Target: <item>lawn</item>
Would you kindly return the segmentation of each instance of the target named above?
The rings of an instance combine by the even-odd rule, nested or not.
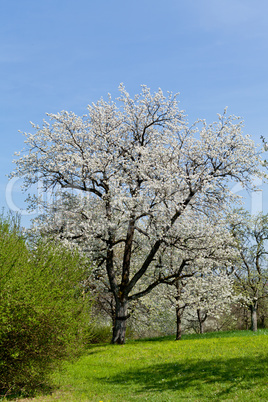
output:
[[[50,395],[38,397],[31,400],[37,402],[55,401],[70,402],[75,401],[106,402],[151,401],[155,402],[182,401],[268,401],[268,331],[262,330],[255,334],[249,331],[206,334],[202,336],[186,336],[180,341],[175,341],[170,338],[160,338],[135,341],[130,341],[125,345],[121,346],[111,345],[99,345],[90,348],[87,354],[74,363],[66,363],[60,372],[54,373],[53,378],[57,389]]]

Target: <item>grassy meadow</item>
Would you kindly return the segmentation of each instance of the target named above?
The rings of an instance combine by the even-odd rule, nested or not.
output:
[[[121,346],[106,344],[92,346],[85,355],[73,363],[66,363],[62,369],[53,375],[55,390],[49,395],[37,397],[33,399],[20,399],[20,401],[50,401],[69,402],[76,401],[107,402],[150,401],[157,402],[180,401],[268,401],[268,331],[260,330],[256,333],[241,331],[186,336],[179,342],[170,337],[131,341]]]

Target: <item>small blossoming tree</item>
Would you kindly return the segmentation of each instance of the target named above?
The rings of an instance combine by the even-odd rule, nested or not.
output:
[[[236,246],[239,254],[239,262],[236,266],[235,273],[235,284],[238,291],[242,296],[242,303],[250,310],[251,318],[251,330],[257,331],[257,317],[259,305],[268,298],[268,215],[260,214],[252,216],[246,211],[239,210],[230,217],[230,224],[231,232],[236,242]]]

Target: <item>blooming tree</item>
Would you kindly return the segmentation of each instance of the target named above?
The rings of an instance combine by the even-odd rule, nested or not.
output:
[[[198,319],[200,332],[203,332],[203,324],[208,316],[214,316],[216,319],[235,299],[231,274],[233,270],[233,265],[236,263],[238,256],[234,241],[230,233],[225,226],[224,219],[218,219],[217,223],[206,216],[202,216],[202,225],[198,225],[193,221],[191,225],[183,229],[180,241],[183,237],[183,243],[179,242],[173,245],[172,249],[163,257],[167,259],[165,265],[166,273],[168,272],[165,282],[169,286],[166,290],[166,296],[170,301],[176,310],[176,320],[177,324],[176,339],[181,339],[182,331],[182,320],[186,309],[189,317],[194,311],[195,319]]]
[[[173,335],[175,331],[176,325],[174,318],[175,314],[175,308],[167,297],[168,291],[165,284],[161,284],[154,288],[153,291],[143,297],[132,302],[130,306],[131,315],[128,324],[131,335],[132,334],[139,337],[151,337]]]
[[[239,210],[230,217],[230,224],[231,232],[236,242],[236,246],[238,250],[240,258],[235,270],[236,284],[238,291],[242,294],[244,303],[250,311],[251,315],[251,330],[257,331],[257,314],[259,305],[268,297],[268,215],[259,214],[255,216],[251,216],[247,211]]]
[[[191,318],[198,321],[199,329],[200,333],[203,333],[204,327],[204,323],[208,317],[219,318],[221,314],[228,311],[230,312],[231,303],[237,300],[234,293],[233,282],[233,278],[224,270],[215,270],[211,268],[205,268],[197,277],[193,276],[188,280],[183,288],[182,296],[180,302],[183,305],[188,307],[188,311],[192,316]]]
[[[108,282],[115,301],[115,319],[112,343],[124,343],[129,302],[142,297],[166,279],[166,269],[159,262],[160,254],[171,248],[181,237],[186,224],[180,224],[190,211],[198,212],[198,220],[212,209],[222,209],[232,198],[230,180],[238,181],[245,186],[250,186],[250,177],[257,174],[259,161],[253,141],[247,136],[242,135],[242,121],[238,118],[220,114],[216,123],[208,125],[203,120],[190,127],[178,106],[177,95],[168,94],[166,98],[160,89],[154,94],[144,85],[141,93],[132,99],[123,86],[119,88],[121,94],[116,103],[109,97],[108,102],[102,99],[88,107],[88,114],[81,117],[65,111],[55,114],[49,114],[41,127],[33,124],[34,133],[26,135],[26,152],[17,158],[15,175],[23,177],[26,188],[42,179],[45,192],[49,189],[61,189],[62,195],[57,205],[56,213],[46,215],[54,219],[46,219],[46,228],[69,241],[77,241],[86,248],[97,269],[105,268]],[[148,280],[148,286],[140,290],[140,284],[145,276]],[[188,221],[189,228],[193,222]]]

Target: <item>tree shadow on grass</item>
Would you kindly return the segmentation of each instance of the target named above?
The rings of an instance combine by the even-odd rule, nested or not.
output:
[[[170,335],[168,336],[150,337],[138,339],[133,339],[127,341],[127,344],[132,344],[148,342],[162,342],[171,341],[175,341],[175,337],[174,335]]]
[[[268,387],[268,356],[257,359],[256,357],[249,358],[217,359],[206,361],[190,361],[181,363],[179,360],[172,363],[167,363],[152,365],[142,369],[125,371],[113,377],[102,379],[106,382],[124,386],[135,386],[135,392],[155,392],[161,392],[169,390],[185,392],[189,395],[189,392],[194,391],[196,396],[200,398],[204,396],[204,388],[213,390],[215,398],[226,397],[233,391],[248,390],[252,390],[257,383],[261,383],[264,389]]]
[[[239,337],[243,337],[263,335],[268,335],[267,330],[260,329],[256,332],[252,332],[251,330],[240,330],[230,331],[206,332],[202,334],[183,334],[181,340],[196,340],[209,339],[220,338]],[[169,335],[167,336],[151,337],[139,339],[131,340],[126,343],[132,343],[157,342],[175,341],[175,335]]]

